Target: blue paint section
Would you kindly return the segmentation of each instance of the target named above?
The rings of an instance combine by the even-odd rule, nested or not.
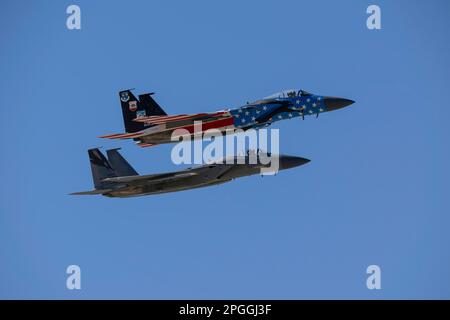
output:
[[[230,113],[233,117],[235,127],[239,128],[250,127],[258,128],[281,120],[290,119],[304,115],[316,115],[320,113],[328,111],[323,101],[323,96],[310,94],[310,95],[281,98],[274,99],[281,102],[278,104],[273,102],[265,104],[250,105],[230,110]],[[263,119],[270,114],[272,115],[265,122],[258,121],[258,119]]]
[[[250,106],[246,106],[235,109],[229,111],[233,117],[234,121],[234,125],[238,128],[260,125],[256,120],[261,117],[271,112],[280,106],[277,105],[265,104],[264,105]]]

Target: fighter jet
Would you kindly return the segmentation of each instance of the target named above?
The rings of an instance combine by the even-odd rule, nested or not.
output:
[[[117,139],[133,139],[140,147],[149,147],[159,144],[170,143],[178,141],[175,130],[182,129],[195,139],[201,137],[201,133],[209,129],[217,129],[223,132],[232,132],[238,129],[246,130],[251,128],[256,129],[268,126],[277,121],[299,117],[303,119],[307,116],[314,115],[318,117],[320,113],[336,110],[353,104],[354,100],[312,94],[303,90],[286,90],[237,108],[224,110],[208,113],[169,115],[164,111],[152,97],[153,93],[139,95],[139,100],[129,89],[119,93],[125,129],[125,133],[121,133],[101,136],[100,138]],[[197,133],[194,123],[201,121],[201,130]]]
[[[139,175],[133,168],[121,155],[117,149],[106,150],[108,159],[96,148],[88,151],[95,190],[89,191],[72,193],[72,195],[103,195],[109,197],[130,197],[166,193],[221,184],[237,178],[261,173],[261,168],[268,168],[268,156],[276,156],[261,152],[249,152],[245,155],[230,157],[196,167],[174,172],[144,175]],[[278,155],[279,170],[284,170],[308,163],[310,160],[301,157]]]

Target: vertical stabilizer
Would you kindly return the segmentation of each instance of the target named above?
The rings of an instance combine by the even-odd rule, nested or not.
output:
[[[151,96],[154,93],[149,93],[140,95],[138,100],[130,90],[119,91],[119,95],[123,117],[125,129],[126,133],[131,133],[140,131],[146,128],[148,125],[144,123],[140,122],[132,121],[139,117],[156,116],[167,115],[163,110],[156,102]]]
[[[106,158],[99,150],[100,149],[94,148],[96,149],[89,149],[88,152],[90,161],[93,180],[95,188],[98,189],[102,188],[105,184],[101,180],[108,178],[115,177],[117,176],[110,164]]]
[[[107,154],[108,160],[115,173],[120,177],[121,176],[134,176],[139,174],[134,170],[134,169],[123,157],[118,151],[121,148],[115,148],[117,149],[113,149],[107,150]]]

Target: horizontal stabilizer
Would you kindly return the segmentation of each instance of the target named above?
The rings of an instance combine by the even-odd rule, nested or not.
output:
[[[133,133],[122,133],[99,136],[99,138],[116,139],[131,139],[138,138],[145,135],[145,133],[141,132],[137,132]]]
[[[97,195],[107,193],[113,191],[112,189],[98,189],[96,190],[89,191],[77,192],[71,193],[68,195]]]
[[[143,148],[150,147],[157,145],[158,144],[144,143],[141,142],[137,143],[138,146]]]

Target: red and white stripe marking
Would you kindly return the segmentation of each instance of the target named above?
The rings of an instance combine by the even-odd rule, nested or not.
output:
[[[144,148],[147,147],[155,146],[157,144],[145,143],[138,143],[137,145]]]
[[[234,129],[234,120],[232,116],[216,120],[203,123],[201,123],[201,133],[209,129],[217,129],[221,130],[230,129]],[[101,136],[98,138],[119,139],[129,139],[152,135],[154,133],[150,133],[143,131],[133,133],[128,133],[116,134]],[[199,125],[194,124],[191,124],[154,132],[156,133],[160,133],[168,130],[173,131],[179,129],[183,129],[187,130],[191,134],[196,133],[195,130]],[[142,145],[140,144],[138,145],[145,147],[153,146],[154,144],[143,143]]]
[[[137,132],[133,133],[123,133],[108,135],[103,136],[99,136],[99,138],[118,139],[125,139],[136,138],[145,135],[145,133],[141,132]]]
[[[138,122],[142,122],[152,124],[159,124],[169,122],[185,120],[201,117],[216,117],[225,115],[229,115],[229,112],[223,111],[219,111],[221,112],[209,113],[204,113],[189,115],[186,114],[170,116],[156,116],[142,117],[134,119],[132,120]]]

